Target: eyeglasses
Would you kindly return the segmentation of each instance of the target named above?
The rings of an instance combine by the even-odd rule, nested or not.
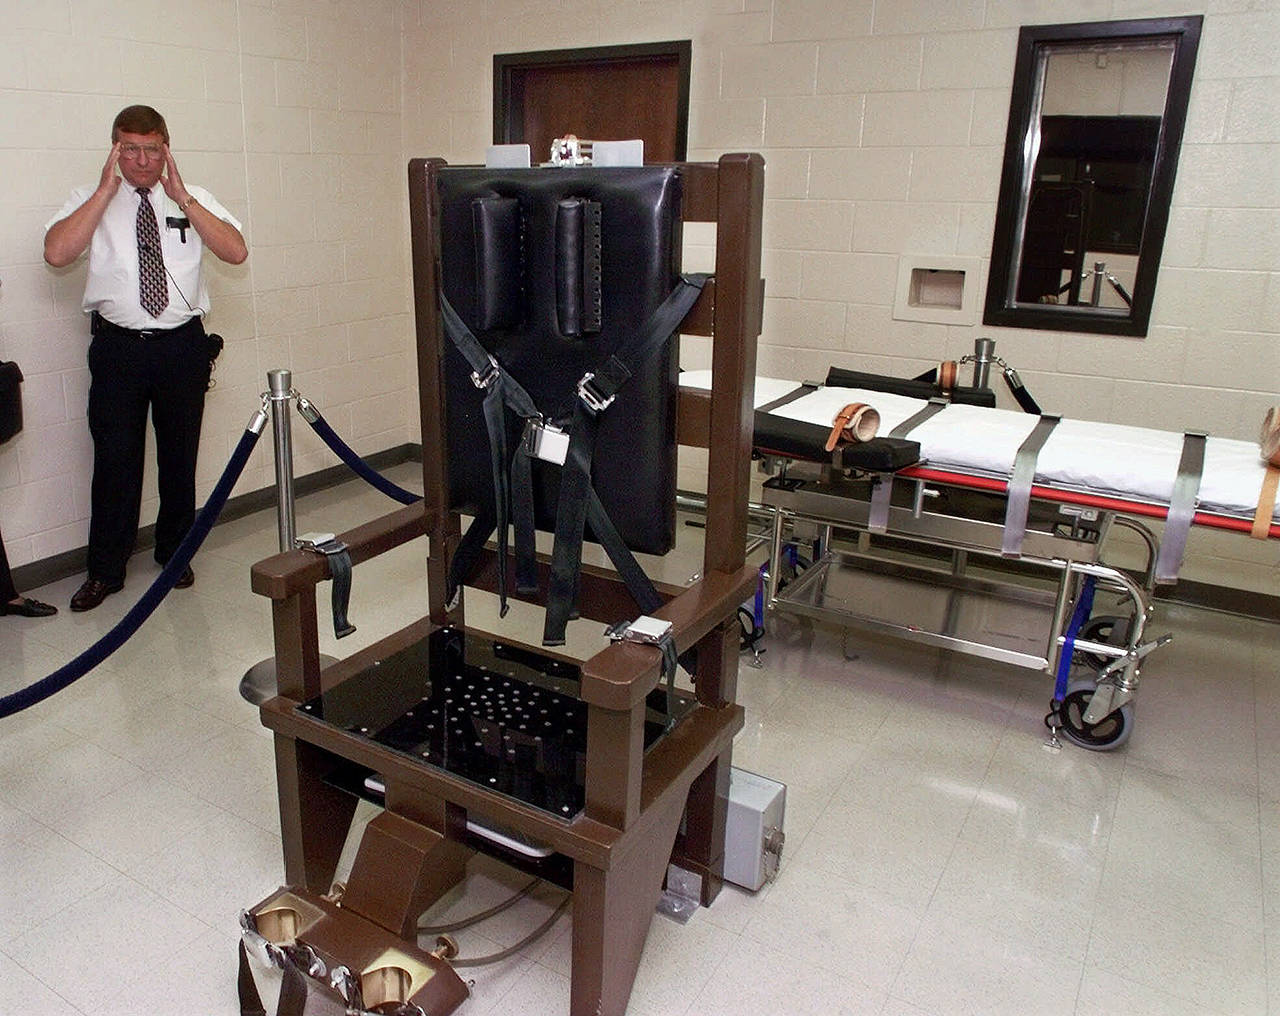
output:
[[[143,153],[150,159],[155,159],[160,157],[163,151],[162,147],[158,145],[142,145],[131,143],[121,144],[120,153],[122,157],[131,160],[137,160]]]

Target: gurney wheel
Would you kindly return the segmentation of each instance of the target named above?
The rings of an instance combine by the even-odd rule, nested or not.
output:
[[[1127,703],[1105,717],[1097,724],[1087,724],[1083,718],[1096,688],[1096,682],[1089,679],[1070,683],[1058,713],[1061,732],[1070,741],[1084,748],[1097,751],[1112,750],[1121,746],[1130,738],[1133,726],[1133,703]]]
[[[1089,619],[1081,628],[1079,637],[1089,641],[1122,646],[1128,635],[1130,618],[1111,615],[1101,615]],[[1100,670],[1111,662],[1111,658],[1092,653],[1080,653],[1081,657],[1090,662],[1095,668]],[[1118,642],[1113,640],[1113,634],[1119,629]]]

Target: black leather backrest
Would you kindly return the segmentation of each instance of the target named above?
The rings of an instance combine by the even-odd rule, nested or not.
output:
[[[602,363],[626,335],[638,329],[675,286],[680,258],[680,178],[675,168],[655,167],[498,170],[444,167],[438,173],[441,207],[441,278],[445,295],[481,342],[532,397],[546,417],[564,422],[570,418],[579,378]],[[675,339],[630,379],[601,418],[593,471],[595,487],[624,540],[635,551],[663,554],[673,546],[675,529],[677,346]],[[451,507],[471,514],[493,497],[487,436],[481,411],[482,392],[471,382],[469,365],[445,339],[446,433]],[[535,461],[535,512],[539,528],[553,530],[559,468]],[[520,436],[516,422],[509,419],[511,449]],[[598,235],[599,281],[595,290],[595,239]],[[575,247],[569,235],[585,237],[583,247]]]

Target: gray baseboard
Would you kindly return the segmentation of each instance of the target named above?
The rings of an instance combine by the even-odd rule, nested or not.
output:
[[[73,575],[85,573],[88,548],[84,546],[14,568],[13,573],[15,585],[20,591],[30,590]],[[268,509],[275,510],[277,501],[275,485],[229,498],[216,524],[226,523]],[[357,478],[347,466],[341,464],[293,479],[295,498],[333,487]],[[421,444],[407,443],[365,456],[364,461],[374,470],[383,470],[407,461],[421,462]],[[154,547],[154,524],[139,528],[136,550],[146,550]]]
[[[1253,590],[1241,590],[1190,580],[1179,580],[1175,585],[1156,587],[1155,600],[1186,604],[1272,622],[1280,622],[1280,597]]]

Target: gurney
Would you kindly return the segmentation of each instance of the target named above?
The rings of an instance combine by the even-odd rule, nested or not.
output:
[[[996,409],[989,389],[954,390],[954,364],[926,399],[902,395],[913,383],[834,370],[821,385],[764,377],[756,380],[754,448],[768,476],[757,511],[771,528],[764,601],[769,609],[825,620],[1054,675],[1054,695],[1046,721],[1052,732],[1094,751],[1117,748],[1128,740],[1143,660],[1172,636],[1146,637],[1154,586],[1176,582],[1189,532],[1198,526],[1268,538],[1280,538],[1280,514],[1274,505],[1274,476],[1257,443]],[[1147,552],[1146,568],[1137,575],[1104,562],[1104,546],[1114,526],[1136,532]],[[851,425],[864,408],[878,417],[880,437],[861,441]],[[680,381],[691,402],[709,383],[709,371],[686,371]],[[1092,613],[1098,593],[1117,598],[1117,605]],[[1158,536],[1147,520],[1162,520]],[[1268,417],[1274,445],[1275,411]]]

